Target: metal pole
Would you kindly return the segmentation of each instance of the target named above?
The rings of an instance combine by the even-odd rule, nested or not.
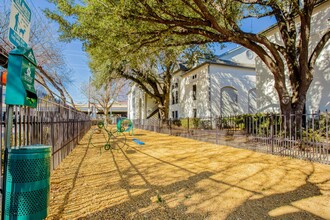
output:
[[[7,167],[8,155],[8,151],[11,146],[11,137],[13,122],[13,105],[7,105],[7,108],[6,113],[7,111],[6,118],[6,129],[5,142],[4,161],[4,173],[3,177],[2,198],[2,209],[1,216],[3,220],[4,218],[5,208],[5,204],[6,198],[5,200],[6,190],[6,185]]]

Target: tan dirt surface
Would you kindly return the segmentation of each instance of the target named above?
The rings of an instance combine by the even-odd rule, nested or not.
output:
[[[259,153],[247,150],[211,144],[147,131],[135,130],[133,136],[127,136],[127,146],[121,149],[107,151],[87,144],[90,132],[52,174],[49,213],[48,219],[221,219],[330,219],[330,166],[293,159]],[[143,141],[146,145],[139,145],[132,141],[132,137]],[[95,137],[92,142],[103,142]]]

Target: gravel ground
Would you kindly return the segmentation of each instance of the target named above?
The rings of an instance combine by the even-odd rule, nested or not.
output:
[[[126,147],[119,149],[107,151],[87,144],[89,133],[52,174],[49,214],[48,219],[330,219],[330,166],[240,149],[206,143],[184,138],[171,136],[147,131],[135,130],[133,137],[128,135]],[[143,141],[146,145],[137,145],[131,138],[136,138]],[[96,135],[93,141],[102,143]]]

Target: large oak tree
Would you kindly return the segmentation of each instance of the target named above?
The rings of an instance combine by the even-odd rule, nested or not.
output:
[[[306,95],[313,78],[316,60],[329,39],[330,35],[329,29],[324,32],[314,48],[310,48],[311,32],[311,23],[313,11],[316,5],[324,1],[310,0],[222,0],[211,1],[199,0],[127,0],[123,1],[107,0],[90,0],[81,5],[73,5],[72,1],[58,0],[53,2],[57,4],[59,11],[47,12],[48,16],[60,23],[64,38],[79,38],[85,41],[87,48],[108,44],[116,48],[119,54],[121,50],[133,52],[143,48],[167,47],[198,44],[233,42],[250,49],[256,53],[273,74],[275,82],[275,88],[278,94],[282,113],[288,114],[291,112],[302,113],[306,100]],[[282,42],[278,43],[272,41],[262,34],[257,34],[244,31],[241,24],[248,18],[260,18],[274,16]],[[286,72],[289,77],[289,84],[285,79]]]
[[[113,77],[117,78],[118,77],[127,79],[136,84],[147,95],[155,100],[159,112],[162,119],[167,119],[169,115],[169,97],[172,74],[177,70],[177,62],[180,57],[180,50],[170,50],[153,52],[142,50],[123,56],[119,56],[111,50],[106,50],[105,47],[101,47],[101,52],[97,52],[98,48],[99,47],[87,48],[91,58],[90,66],[97,82],[101,85],[109,78]],[[188,50],[184,52],[187,54]]]

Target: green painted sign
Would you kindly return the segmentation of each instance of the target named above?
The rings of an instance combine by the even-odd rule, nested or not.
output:
[[[9,52],[8,65],[8,70],[6,90],[6,97],[5,104],[27,106],[35,108],[37,105],[37,97],[34,85],[36,62],[32,49],[28,48],[19,47]]]
[[[29,6],[25,0],[12,0],[12,4],[11,9],[9,24],[9,32],[8,36],[9,40],[13,45],[19,47],[17,46],[27,47],[29,41],[31,17],[32,13]]]

